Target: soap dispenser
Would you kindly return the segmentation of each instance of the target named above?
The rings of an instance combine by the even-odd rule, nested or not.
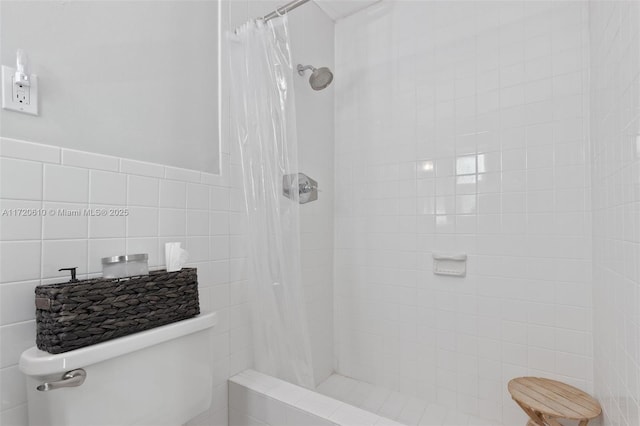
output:
[[[62,268],[58,270],[59,272],[62,271],[70,271],[71,275],[70,283],[75,283],[80,281],[76,278],[76,271],[78,267],[70,267],[68,268]]]

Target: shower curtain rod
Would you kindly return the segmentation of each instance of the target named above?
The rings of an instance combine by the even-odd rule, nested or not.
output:
[[[269,20],[277,17],[289,12],[289,11],[293,10],[302,5],[310,1],[311,0],[294,0],[279,8],[266,15],[262,18],[265,22]]]

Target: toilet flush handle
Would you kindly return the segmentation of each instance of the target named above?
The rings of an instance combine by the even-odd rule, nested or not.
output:
[[[39,391],[48,391],[68,387],[76,387],[82,385],[86,378],[86,371],[83,369],[76,369],[67,372],[63,375],[61,380],[52,382],[46,382],[40,385],[35,388]]]

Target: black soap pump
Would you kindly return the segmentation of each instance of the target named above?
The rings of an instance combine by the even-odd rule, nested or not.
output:
[[[76,277],[76,273],[77,267],[71,267],[67,268],[62,268],[57,271],[63,271],[67,270],[70,271],[71,275],[71,278],[69,282],[72,283],[79,282],[79,281]]]

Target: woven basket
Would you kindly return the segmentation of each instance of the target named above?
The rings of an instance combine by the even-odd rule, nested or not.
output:
[[[131,277],[123,279],[93,279],[70,283],[54,284],[37,286],[35,290],[37,331],[36,342],[38,348],[53,354],[61,353],[135,333],[196,316],[199,312],[197,268],[185,268],[177,272],[155,271],[146,276]]]

